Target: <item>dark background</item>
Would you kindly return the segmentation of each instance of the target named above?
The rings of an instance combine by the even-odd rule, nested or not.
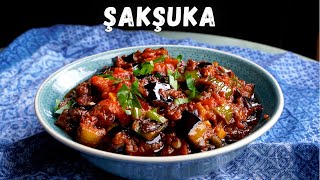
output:
[[[106,7],[116,7],[117,11],[117,24],[124,6],[130,6],[134,14],[137,6],[150,6],[151,10],[149,19],[152,24],[152,12],[155,7],[165,7],[170,6],[174,7],[195,6],[199,9],[194,17],[199,24],[204,7],[212,6],[215,19],[216,27],[202,27],[196,26],[182,27],[182,21],[180,26],[174,27],[162,26],[162,30],[177,31],[195,32],[233,37],[261,43],[288,50],[308,57],[314,59],[318,59],[319,47],[318,48],[319,32],[319,0],[313,0],[301,1],[295,0],[275,0],[261,1],[249,0],[245,1],[227,0],[168,1],[167,0],[151,1],[140,0],[138,1],[120,0],[76,2],[64,1],[48,1],[34,2],[30,1],[24,2],[17,2],[17,0],[11,0],[0,4],[0,17],[2,21],[0,23],[0,47],[5,47],[13,40],[24,32],[32,28],[51,26],[57,24],[74,24],[93,25],[102,24],[106,19],[103,14]],[[154,29],[153,24],[147,27],[133,28],[124,27],[121,29]]]

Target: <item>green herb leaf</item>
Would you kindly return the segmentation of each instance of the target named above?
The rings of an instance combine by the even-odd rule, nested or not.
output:
[[[144,71],[142,75],[150,74],[153,70],[154,69],[154,65],[152,61],[148,62],[146,62],[142,64],[142,68]]]
[[[99,74],[98,76],[105,78],[109,78],[107,79],[111,78],[115,78],[110,74]]]
[[[132,85],[131,88],[131,92],[143,99],[144,99],[138,89],[139,89],[139,85],[138,80],[135,80]]]
[[[192,91],[195,89],[194,80],[191,75],[188,74],[186,77],[186,82],[188,89],[190,89]]]
[[[176,98],[178,99],[174,99],[174,103],[177,105],[185,104],[186,103],[190,102],[189,98]]]
[[[117,95],[118,100],[122,108],[125,110],[129,108],[136,107],[141,108],[141,105],[139,100],[137,96],[137,95],[142,97],[138,90],[138,81],[135,81],[132,85],[131,89],[129,89],[124,83],[118,92]]]
[[[188,88],[191,92],[189,96],[190,99],[191,97],[191,99],[195,98],[198,93],[198,92],[194,84],[194,80],[195,81],[193,77],[191,76],[193,75],[187,74],[186,79],[186,83]]]
[[[117,78],[113,76],[110,74],[100,74],[97,76],[100,76],[104,78],[109,79],[114,81],[113,84],[117,84],[123,81],[122,80],[121,78]]]
[[[126,95],[122,94],[117,94],[117,97],[120,104],[123,109],[125,109],[128,105],[128,100]]]
[[[126,96],[127,96],[128,92],[129,94],[129,89],[124,83],[121,88],[119,90],[117,94],[117,95],[122,94]]]
[[[168,75],[169,79],[169,83],[172,88],[176,90],[178,89],[178,83],[174,78],[172,75]]]
[[[131,93],[132,95],[132,106],[130,107],[135,107],[142,108],[142,107],[138,98],[135,94]]]
[[[133,71],[134,75],[137,76],[149,74],[151,74],[152,70],[153,72],[154,67],[154,63],[151,61],[149,62],[145,62],[141,64],[140,68],[137,69]]]
[[[161,77],[162,79],[162,75],[159,73],[155,73],[154,76],[160,79]]]
[[[182,55],[180,55],[182,54],[178,55],[176,59],[180,62],[182,61]]]
[[[70,109],[75,102],[72,98],[67,104],[62,107],[58,108],[55,112],[57,114],[62,114],[62,112],[66,109]],[[57,99],[56,102],[57,104]]]
[[[130,104],[129,101],[129,89],[124,83],[121,88],[119,90],[117,94],[117,97],[120,104],[123,109],[126,109],[129,105]]]
[[[61,100],[56,99],[55,104],[55,108],[54,108],[56,112],[59,108],[59,104],[61,103]]]
[[[135,76],[139,76],[140,70],[139,69],[135,69],[134,71],[133,69],[133,73]]]
[[[177,80],[181,75],[177,69],[173,74],[175,80],[176,79]]]
[[[133,82],[131,87],[131,91],[136,94],[140,96],[141,96],[140,92],[138,90],[139,87],[138,80],[137,80]]]
[[[154,69],[154,63],[164,62],[163,61],[165,60],[166,56],[167,55],[163,55],[161,56],[156,59],[152,61],[142,63],[138,69],[133,70],[133,74],[136,76],[151,74]]]
[[[164,61],[167,56],[165,55],[163,55],[159,57],[156,59],[152,61],[155,63],[164,62]]]
[[[174,89],[177,90],[178,88],[178,84],[177,80],[181,74],[177,71],[173,72],[169,69],[168,68],[167,75],[168,73],[169,82],[170,86]]]

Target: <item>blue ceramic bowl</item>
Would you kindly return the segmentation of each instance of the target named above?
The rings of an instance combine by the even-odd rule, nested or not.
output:
[[[107,172],[123,177],[133,179],[177,179],[206,174],[212,172],[213,170],[221,167],[233,160],[240,154],[246,145],[258,138],[271,128],[276,122],[280,116],[284,105],[284,101],[282,92],[276,80],[264,69],[250,61],[241,57],[220,51],[204,48],[186,46],[166,45],[153,45],[127,48],[109,51],[81,59],[65,66],[50,76],[40,87],[35,98],[35,110],[39,120],[47,132],[59,141],[68,146],[80,152],[86,159]],[[266,121],[261,121],[252,134],[237,142],[222,148],[205,152],[182,156],[164,157],[136,157],[112,153],[103,151],[85,146],[74,141],[67,134],[53,123],[57,120],[53,117],[53,113],[56,99],[62,99],[67,92],[81,82],[87,79],[104,66],[112,66],[112,58],[126,54],[130,54],[138,50],[143,50],[148,47],[154,48],[165,47],[173,57],[182,54],[184,60],[191,59],[197,60],[216,61],[223,66],[232,69],[237,76],[245,81],[256,85],[255,91],[259,98],[264,108],[263,113],[269,114],[271,118]]]

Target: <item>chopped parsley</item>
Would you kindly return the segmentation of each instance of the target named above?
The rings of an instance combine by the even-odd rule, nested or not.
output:
[[[191,74],[187,74],[186,77],[186,83],[188,88],[191,92],[189,96],[189,98],[193,99],[194,97],[195,99],[196,95],[200,92],[198,92],[194,83],[195,83],[195,79],[193,78]]]
[[[150,74],[153,72],[154,68],[154,63],[157,63],[164,62],[164,61],[166,57],[166,55],[163,55],[161,56],[156,59],[155,60],[142,63],[140,67],[137,69],[133,70],[133,74],[136,76],[138,76]]]
[[[137,76],[151,74],[154,68],[154,64],[153,61],[148,61],[150,62],[145,62],[141,64],[141,67],[133,71],[134,75]]]
[[[117,78],[109,74],[99,74],[98,76],[108,79],[115,81],[113,83],[113,84],[117,84],[123,81],[122,80],[121,78]]]
[[[180,55],[182,54],[178,55],[176,59],[180,62],[182,61],[182,55]]]
[[[70,109],[75,102],[72,98],[67,104],[59,108],[59,105],[61,101],[57,100],[56,101],[55,113],[58,114],[62,114],[62,112],[66,109]]]
[[[159,57],[152,61],[155,63],[157,63],[164,62],[164,61],[167,56],[165,55],[163,55]]]
[[[137,96],[142,97],[138,90],[138,80],[136,80],[132,85],[130,90],[124,83],[118,92],[117,95],[118,100],[122,108],[126,110],[127,109],[135,107],[139,108],[143,108],[142,107],[139,100]]]

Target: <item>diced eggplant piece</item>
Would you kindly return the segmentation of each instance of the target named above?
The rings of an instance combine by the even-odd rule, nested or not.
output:
[[[155,83],[167,83],[168,81],[168,77],[166,76],[161,75],[161,74],[157,72],[153,74],[149,74],[137,76],[138,79],[143,79],[145,83],[146,86],[146,84]]]
[[[112,130],[120,125],[118,122],[113,122],[106,130],[106,132],[108,132]]]
[[[209,87],[213,84],[212,83],[208,78],[199,78],[195,81],[195,85],[198,91],[200,92],[207,91]]]
[[[252,122],[260,118],[263,108],[261,104],[257,103],[255,100],[254,96],[253,94],[251,98],[243,97],[242,96],[243,103],[246,108],[254,110],[253,111],[253,113],[247,118],[247,122]]]
[[[256,100],[253,98],[251,98],[243,97],[243,102],[246,108],[257,108],[255,109],[259,110],[261,109],[262,111],[262,105],[254,101]]]
[[[218,136],[214,135],[210,138],[211,145],[212,144],[216,147],[214,148],[218,148],[222,147],[222,142],[220,138]]]
[[[160,133],[159,135],[154,138],[154,139],[150,141],[146,141],[147,144],[151,144],[160,143],[162,139]]]
[[[198,112],[196,111],[193,113],[190,112],[186,110],[184,110],[182,114],[182,118],[177,122],[177,129],[176,129],[178,134],[179,134],[183,137],[187,136],[187,135],[196,123],[197,123],[202,120],[198,117]]]
[[[76,121],[73,121],[69,114],[69,109],[65,109],[59,117],[55,123],[58,126],[62,129],[69,134],[71,134],[71,135],[75,132],[77,127],[76,125]]]
[[[64,109],[62,113],[59,117],[55,123],[58,126],[64,130],[64,131],[73,136],[76,132],[78,127],[78,123],[83,115],[87,112],[84,108],[80,107],[82,108],[66,109]]]
[[[122,131],[116,133],[112,140],[112,148],[117,152],[121,152],[124,148],[126,144],[125,141],[129,139],[129,137],[127,133],[128,132]]]
[[[144,133],[148,133],[154,131],[155,131],[162,125],[158,123],[157,122],[148,120],[144,120],[142,124],[141,122],[141,131]]]
[[[132,125],[132,130],[136,132],[136,133],[140,135],[148,141],[152,141],[155,138],[167,127],[168,123],[167,120],[165,123],[153,122],[149,122],[152,120],[148,119],[142,119],[144,120],[139,119],[141,120],[135,120]]]
[[[200,68],[207,67],[205,66],[212,65],[212,63],[210,62],[200,62],[197,66]]]
[[[256,113],[252,113],[254,114],[249,115],[247,119],[246,120],[247,123],[253,122],[257,120],[257,118]]]
[[[183,137],[187,136],[189,140],[193,145],[195,147],[200,149],[204,148],[208,145],[209,139],[212,136],[213,130],[209,121],[201,121],[196,110],[194,113],[188,112],[190,111],[185,110],[182,115],[182,117],[178,123],[177,122],[176,130],[178,134],[182,137]]]
[[[162,140],[162,135],[158,134],[154,139],[150,141],[141,139],[142,138],[130,138],[132,139],[126,145],[126,149],[125,147],[126,154],[132,155],[145,156],[153,156],[164,148],[164,144]],[[133,146],[135,147],[132,147]]]
[[[135,70],[139,68],[139,64],[133,64],[133,70]]]
[[[205,122],[203,121],[198,121],[189,132],[188,134],[188,138],[194,146],[198,147],[202,147],[206,146],[206,136],[207,128],[208,128]]]
[[[157,72],[154,74],[154,77],[158,78],[158,81],[163,83],[168,82],[168,77],[167,76],[163,76],[161,73]]]
[[[243,103],[246,108],[252,108],[252,99],[246,97],[242,97]]]
[[[147,133],[141,132],[140,135],[146,139],[146,140],[151,141],[156,137],[159,135],[160,131],[152,131]]]
[[[95,126],[87,125],[89,124],[80,123],[80,125],[78,129],[77,141],[81,143],[82,144],[92,147],[97,147],[100,141],[106,134],[106,132],[104,128],[99,129],[94,127]]]
[[[227,144],[231,144],[237,142],[238,140],[233,139],[225,138],[225,143]]]
[[[134,54],[133,53],[127,56],[123,56],[122,59],[126,62],[130,63],[135,62],[133,56]]]
[[[166,128],[168,123],[166,123],[162,125],[157,129],[153,131],[145,133],[141,131],[140,130],[140,135],[146,139],[146,140],[151,141],[160,134],[160,132]]]
[[[175,149],[180,149],[182,145],[181,140],[178,138],[177,138],[171,142],[171,146]]]
[[[201,149],[207,147],[209,142],[209,138],[210,138],[213,131],[211,125],[209,121],[201,121],[198,116],[194,114],[184,110],[183,117],[179,122],[177,126],[177,132],[181,137],[186,136],[187,136],[189,141],[195,148],[199,148]]]
[[[241,94],[239,90],[237,89],[235,89],[233,93],[233,102],[236,103],[238,98],[242,97],[241,96]]]
[[[96,98],[93,96],[92,87],[93,87],[91,83],[89,82],[84,82],[80,84],[75,88],[76,96],[75,101],[81,106],[90,106],[95,105]]]
[[[145,88],[146,90],[147,88],[148,94],[148,100],[150,101],[157,100],[164,101],[167,99],[165,99],[160,95],[159,90],[161,89],[166,90],[170,89],[170,85],[165,83],[161,83],[155,82],[157,83],[151,83],[144,86]]]

